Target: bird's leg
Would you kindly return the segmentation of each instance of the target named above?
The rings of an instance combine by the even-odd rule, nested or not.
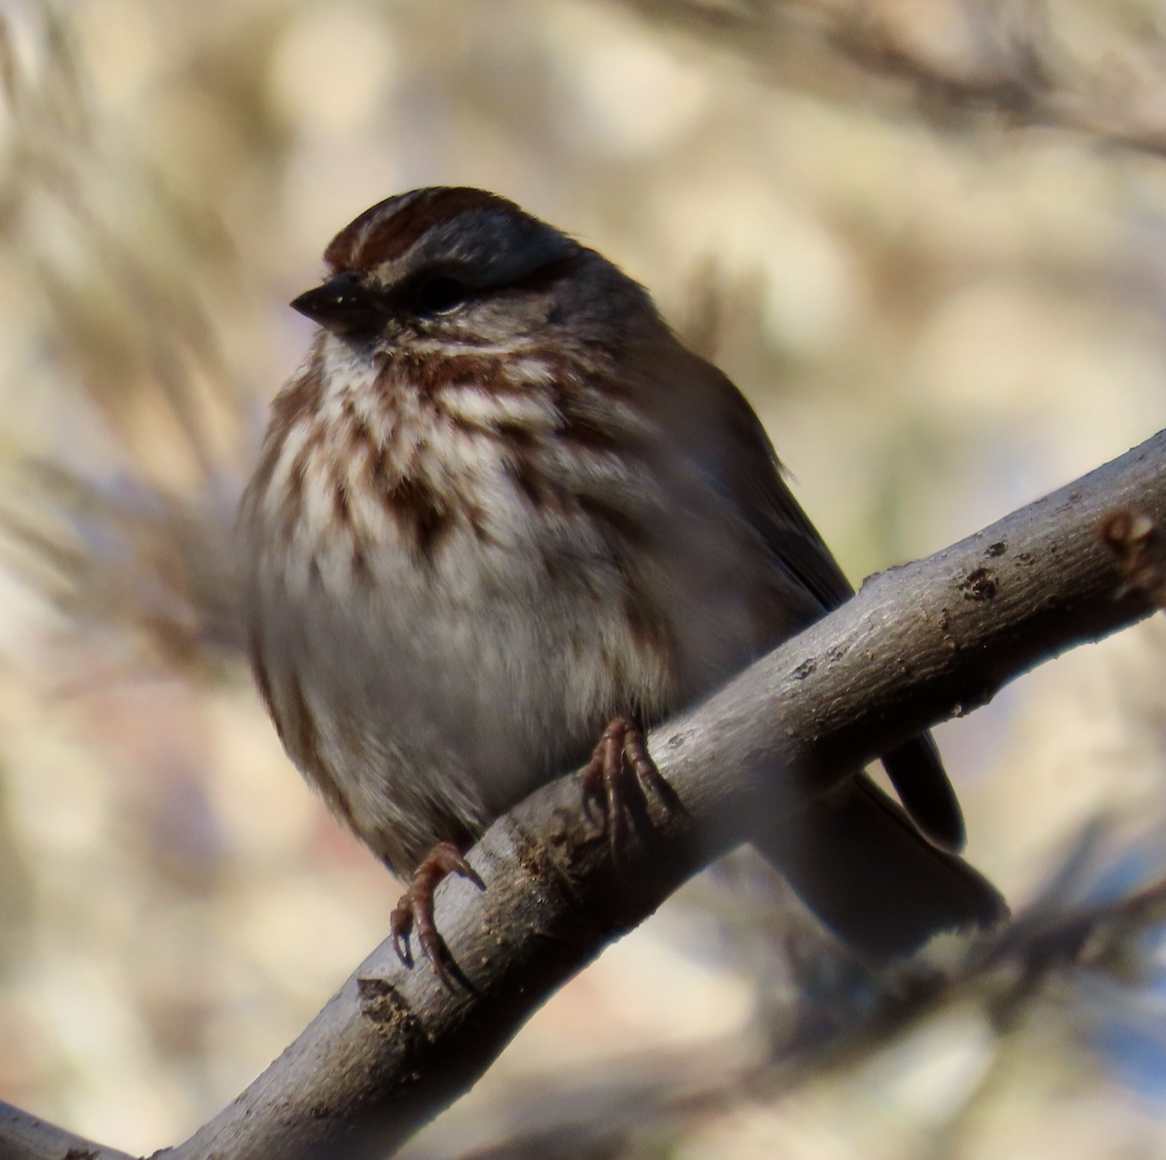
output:
[[[647,749],[643,729],[626,717],[612,719],[605,729],[583,774],[585,803],[598,802],[602,807],[614,862],[622,862],[627,841],[627,791],[642,792],[641,787],[653,789],[670,804],[676,795],[659,772]]]
[[[434,917],[434,891],[441,881],[454,872],[472,881],[480,889],[485,889],[485,884],[478,873],[471,867],[459,849],[451,842],[444,841],[436,844],[414,870],[409,887],[400,899],[390,918],[393,943],[399,958],[407,966],[412,965],[407,942],[415,924],[419,946],[442,982],[452,990],[454,983],[450,970],[449,952],[437,929]]]

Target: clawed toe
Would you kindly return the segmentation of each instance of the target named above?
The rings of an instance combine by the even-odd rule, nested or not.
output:
[[[486,889],[481,877],[469,864],[459,849],[450,842],[441,842],[436,845],[415,869],[409,888],[402,896],[390,917],[391,935],[397,955],[405,965],[411,967],[413,963],[408,941],[415,927],[421,954],[429,961],[438,977],[446,987],[453,989],[456,966],[437,928],[434,915],[434,892],[441,881],[453,872],[465,877],[480,889]]]
[[[600,804],[609,838],[613,860],[619,863],[623,861],[628,839],[628,811],[633,799],[629,794],[641,794],[644,788],[651,789],[671,804],[675,796],[650,756],[642,729],[626,718],[615,718],[605,729],[583,774],[585,805],[589,808],[593,802]]]

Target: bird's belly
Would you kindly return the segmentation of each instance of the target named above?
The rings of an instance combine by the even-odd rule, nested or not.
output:
[[[597,556],[557,562],[550,570],[522,551],[481,543],[469,531],[455,534],[426,568],[402,546],[383,545],[365,557],[359,577],[337,560],[320,559],[314,575],[283,587],[284,610],[268,607],[266,642],[268,678],[276,721],[309,714],[317,724],[311,734],[285,725],[280,732],[300,768],[321,786],[339,814],[397,871],[407,871],[437,840],[472,838],[534,788],[582,761],[613,714],[663,709],[669,682],[666,659],[628,631],[622,578],[617,569]]]

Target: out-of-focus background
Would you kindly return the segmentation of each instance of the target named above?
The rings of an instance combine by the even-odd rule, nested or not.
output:
[[[28,1],[0,7],[0,1098],[134,1153],[176,1142],[227,1102],[291,1040],[385,932],[397,886],[327,815],[284,757],[241,663],[231,612],[229,523],[273,393],[304,352],[311,328],[284,304],[319,278],[322,247],[355,214],[390,193],[429,183],[471,183],[501,192],[603,251],[648,286],[686,341],[724,366],[760,411],[807,508],[853,578],[941,547],[1166,427],[1166,8],[1149,0],[784,0],[398,0],[81,0],[49,6]],[[700,878],[549,1002],[475,1091],[408,1147],[409,1157],[974,1158],[1166,1157],[1166,951],[1159,907],[1121,907],[1085,941],[1058,935],[1058,917],[1082,905],[1104,907],[1156,879],[1166,861],[1166,626],[1154,620],[1021,678],[988,708],[938,730],[969,819],[969,855],[1032,921],[995,967],[949,938],[909,969],[875,978],[847,959],[745,855]]]

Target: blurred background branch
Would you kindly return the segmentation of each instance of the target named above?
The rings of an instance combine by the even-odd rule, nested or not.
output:
[[[766,80],[836,101],[853,101],[859,92],[888,112],[912,111],[938,126],[965,126],[986,116],[1000,117],[1010,126],[1054,126],[1080,131],[1100,141],[1160,154],[1166,149],[1166,115],[1163,111],[1163,66],[1166,54],[1160,10],[1151,5],[1062,4],[1053,9],[1041,0],[752,0],[725,3],[720,0],[623,0],[625,6],[658,25],[675,27],[714,44],[755,67]]]
[[[0,1098],[130,1151],[146,1152],[193,1130],[251,1080],[382,938],[395,895],[382,870],[331,823],[287,764],[238,661],[228,552],[233,498],[247,472],[268,399],[305,350],[309,333],[283,304],[318,278],[320,254],[331,233],[372,202],[411,185],[462,182],[498,189],[616,259],[651,289],[671,322],[741,385],[795,476],[798,494],[854,578],[926,554],[1166,427],[1166,179],[1160,154],[1162,8],[1143,0],[1070,0],[1053,6],[909,0],[862,5],[567,0],[10,0],[4,6],[0,112]],[[1147,910],[1115,942],[1113,952],[1040,977],[999,1021],[987,988],[913,1006],[909,981],[873,977],[850,961],[747,854],[736,855],[688,887],[550,1001],[460,1104],[409,1145],[408,1155],[920,1157],[1166,1155],[1162,922]],[[1020,908],[1040,902],[1068,920],[1142,890],[1166,873],[1166,636],[1154,620],[1019,680],[979,714],[944,727],[939,738],[969,815],[972,857]],[[799,1061],[780,1081],[741,1083],[786,1049]],[[867,1023],[901,984],[905,1015]],[[946,970],[941,945],[915,967]]]

